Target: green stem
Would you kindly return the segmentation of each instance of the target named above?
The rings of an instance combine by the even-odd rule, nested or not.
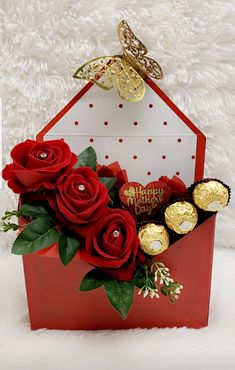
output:
[[[3,221],[9,220],[13,217],[20,217],[21,213],[20,211],[14,210],[12,211],[6,211],[3,217],[2,218]]]

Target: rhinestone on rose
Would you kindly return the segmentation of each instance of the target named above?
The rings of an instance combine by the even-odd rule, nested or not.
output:
[[[120,233],[118,230],[116,230],[113,232],[113,236],[116,238],[119,237]]]
[[[80,191],[84,191],[85,190],[85,186],[82,184],[81,183],[78,187],[79,192]]]
[[[41,160],[42,159],[45,159],[48,155],[46,152],[42,152],[40,155]]]

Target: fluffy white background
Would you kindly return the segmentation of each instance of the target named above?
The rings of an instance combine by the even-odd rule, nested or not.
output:
[[[2,41],[1,72],[2,77],[1,94],[3,98],[3,163],[9,162],[9,152],[13,145],[27,138],[32,138],[76,93],[83,84],[71,77],[76,67],[90,58],[120,51],[115,27],[122,18],[128,21],[135,32],[149,48],[149,55],[156,58],[162,66],[166,78],[158,84],[172,99],[198,126],[207,136],[207,150],[205,176],[219,177],[232,186],[235,178],[233,155],[235,151],[234,98],[235,8],[235,1],[231,0],[101,0],[34,0],[0,0]],[[14,235],[1,235],[0,266],[0,336],[0,366],[2,370],[13,369],[110,369],[154,369],[158,367],[162,369],[219,369],[226,366],[228,370],[235,368],[235,361],[232,356],[235,334],[233,286],[235,281],[234,268],[234,251],[225,248],[216,250],[210,327],[197,331],[183,329],[117,332],[55,332],[41,331],[31,333],[28,326],[24,287],[20,259],[10,255],[9,248]],[[219,215],[217,222],[216,247],[234,247],[235,205],[232,201],[230,206]],[[0,212],[16,207],[16,199],[3,183],[0,195]]]

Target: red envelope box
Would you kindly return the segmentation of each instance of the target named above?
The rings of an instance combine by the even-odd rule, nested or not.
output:
[[[36,329],[42,328],[55,329],[118,329],[164,327],[179,327],[200,328],[208,325],[208,318],[212,265],[215,224],[215,216],[211,216],[187,235],[178,240],[166,251],[157,258],[168,266],[173,276],[182,283],[184,287],[178,301],[171,303],[168,298],[160,295],[160,299],[138,296],[137,288],[132,308],[127,318],[124,321],[108,302],[103,287],[87,292],[79,292],[80,279],[93,267],[77,259],[72,262],[66,267],[62,265],[58,257],[56,246],[54,246],[43,256],[35,253],[23,256],[24,268],[31,328]]]
[[[124,102],[115,90],[105,91],[89,83],[67,104],[37,136],[37,140],[49,140],[63,138],[77,155],[91,144],[96,151],[98,163],[106,165],[116,161],[128,172],[129,181],[139,182],[144,185],[164,175],[170,177],[177,175],[189,186],[196,180],[200,180],[203,176],[206,137],[176,106],[153,81],[147,78],[145,97],[137,103]],[[190,233],[177,241],[166,251],[157,258],[168,266],[173,277],[185,286],[179,300],[174,304],[166,297],[162,296],[158,299],[143,298],[136,293],[131,311],[124,321],[107,301],[102,287],[94,291],[79,292],[80,279],[93,267],[75,258],[66,268],[61,264],[55,245],[44,256],[37,254],[23,256],[30,320],[32,329],[44,328],[57,329],[116,329],[142,327],[142,328],[184,326],[195,328],[206,326],[208,322],[208,316],[214,235],[215,217],[211,216]]]

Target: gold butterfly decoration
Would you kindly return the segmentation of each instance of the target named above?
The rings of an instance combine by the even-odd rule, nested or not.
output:
[[[134,34],[125,20],[122,20],[118,27],[118,34],[123,53],[123,55],[105,56],[95,58],[82,65],[73,75],[74,78],[89,80],[104,89],[109,90],[115,87],[118,91],[120,97],[126,100],[134,102],[141,100],[145,93],[145,85],[144,81],[148,76],[157,79],[163,79],[163,73],[159,64],[154,60],[146,55],[148,50],[145,46]]]

